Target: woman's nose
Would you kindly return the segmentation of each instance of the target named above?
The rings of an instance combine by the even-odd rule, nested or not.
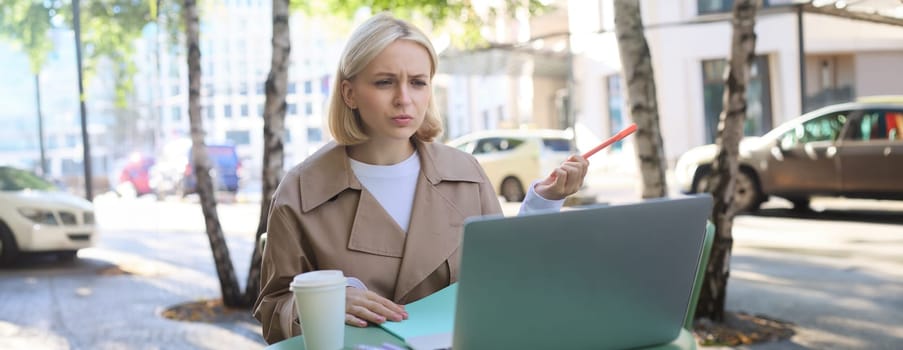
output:
[[[411,99],[408,88],[405,84],[400,84],[400,85],[396,94],[395,104],[399,106],[403,106],[407,105],[411,103]]]

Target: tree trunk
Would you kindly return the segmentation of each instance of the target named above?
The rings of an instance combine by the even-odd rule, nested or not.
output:
[[[211,177],[209,173],[210,161],[207,153],[204,139],[203,120],[200,114],[200,98],[201,74],[199,40],[199,23],[196,0],[184,0],[183,14],[186,26],[187,60],[189,75],[189,111],[190,129],[192,141],[192,154],[197,187],[206,226],[206,231],[212,251],[220,284],[224,304],[233,307],[242,306],[242,297],[217,212],[213,186]]]
[[[715,201],[712,214],[716,229],[716,234],[702,289],[695,314],[697,318],[707,318],[717,322],[723,321],[730,260],[732,245],[732,229],[733,219],[738,209],[733,204],[735,176],[739,170],[739,143],[742,138],[747,106],[746,90],[750,69],[750,63],[754,60],[756,35],[754,31],[756,10],[759,4],[757,0],[735,0],[733,10],[733,32],[731,52],[725,78],[724,109],[720,117],[717,141],[717,155],[713,164],[713,170],[708,181],[707,191],[713,195]]]
[[[636,148],[643,184],[642,198],[652,198],[665,196],[668,192],[665,175],[666,163],[660,129],[655,84],[650,52],[644,34],[639,0],[616,0],[614,4],[615,20],[615,28],[624,75],[627,85],[627,98],[631,117],[638,127],[635,139]]]
[[[260,216],[255,242],[259,242],[261,233],[266,231],[269,210],[273,194],[283,175],[284,155],[284,147],[286,100],[288,75],[287,71],[291,48],[289,24],[289,0],[273,0],[272,17],[272,31],[273,29],[271,68],[266,81],[265,88],[266,94],[264,114],[264,149],[262,179],[262,192]],[[246,300],[250,306],[259,296],[261,252],[259,248],[259,244],[255,244],[248,276],[246,292]]]

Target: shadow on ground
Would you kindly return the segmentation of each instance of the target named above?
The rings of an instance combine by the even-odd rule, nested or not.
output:
[[[895,224],[903,225],[903,212],[899,211],[885,210],[858,209],[840,210],[835,209],[813,210],[797,210],[786,208],[765,208],[750,214],[744,214],[762,217],[791,218],[815,220],[838,221],[863,222],[870,223]]]

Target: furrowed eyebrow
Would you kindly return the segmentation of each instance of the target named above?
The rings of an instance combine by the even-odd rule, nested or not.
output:
[[[394,73],[384,72],[378,72],[374,74],[374,76],[379,77],[390,77],[394,78],[398,75]],[[429,76],[426,74],[414,74],[416,75],[411,75],[410,78],[419,79],[423,79]]]

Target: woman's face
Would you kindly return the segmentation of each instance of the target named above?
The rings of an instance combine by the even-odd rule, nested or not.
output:
[[[342,81],[342,92],[345,103],[352,109],[357,109],[362,120],[364,130],[371,140],[408,140],[419,128],[423,122],[432,94],[430,75],[431,69],[431,60],[428,51],[418,43],[408,40],[397,40],[388,46],[367,65],[364,70],[351,80]]]

